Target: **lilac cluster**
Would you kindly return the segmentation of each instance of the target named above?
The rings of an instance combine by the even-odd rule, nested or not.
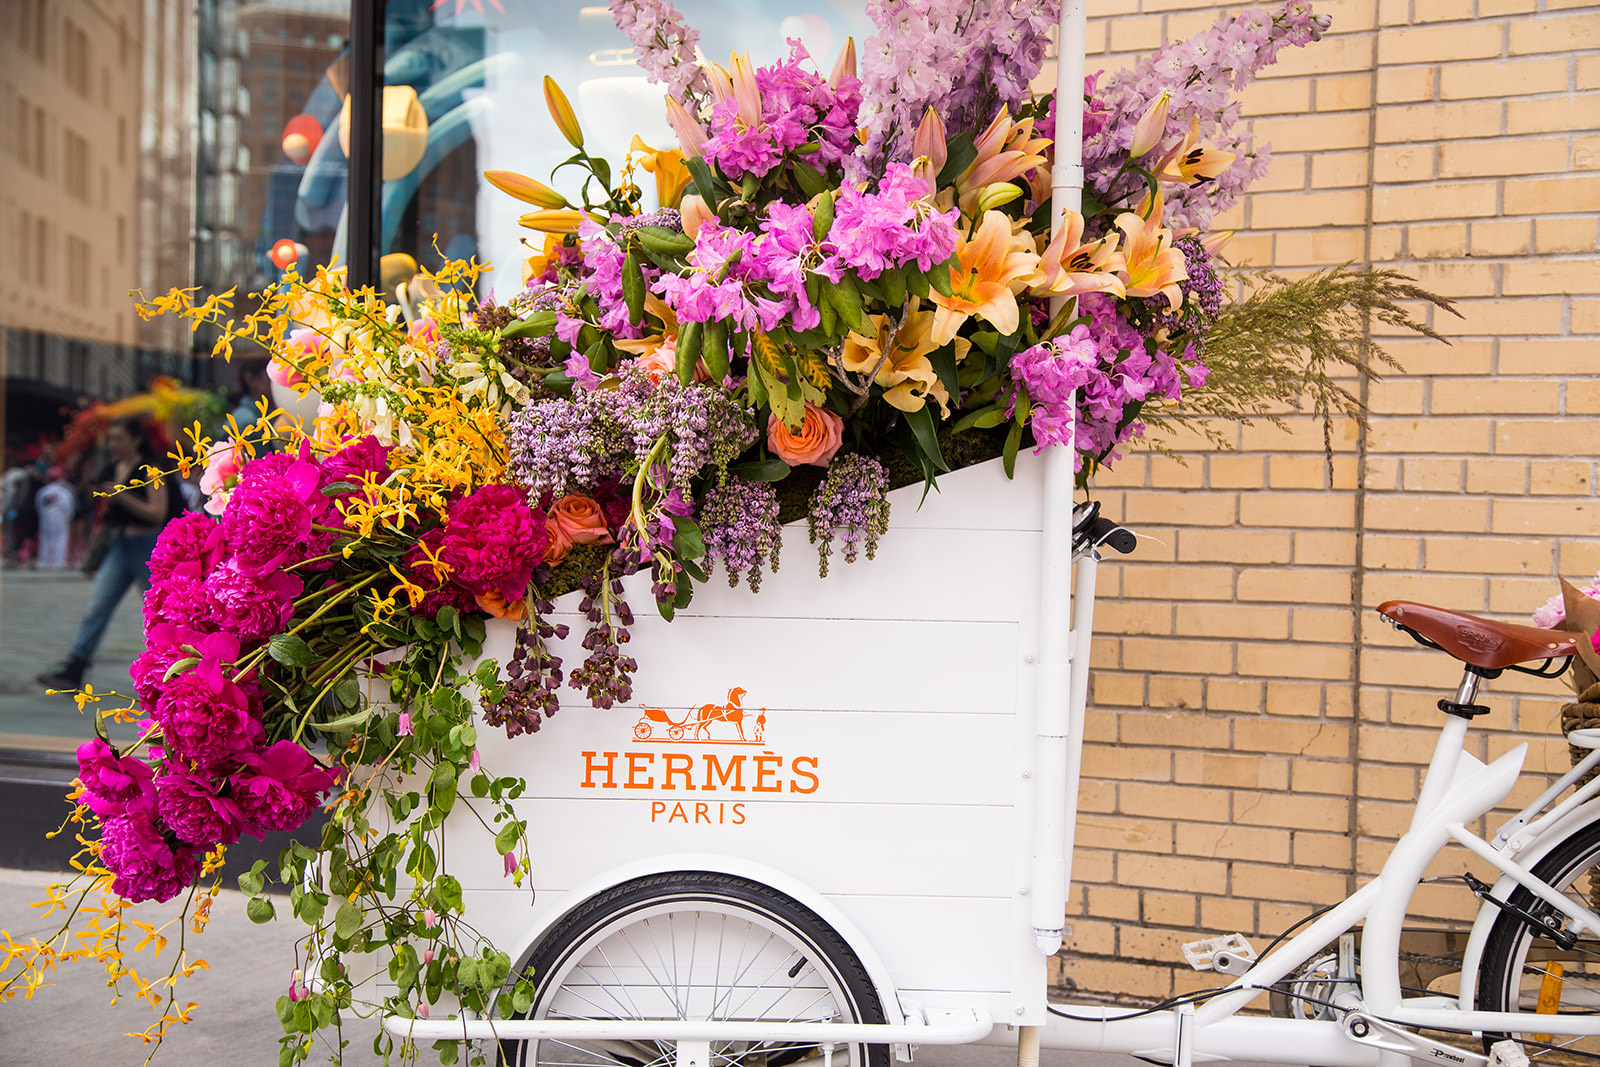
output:
[[[1042,65],[1050,31],[1059,18],[1059,0],[1021,0],[1005,4],[974,4],[967,0],[869,0],[866,13],[880,31],[864,43],[862,57],[863,102],[859,122],[870,131],[857,160],[910,157],[913,134],[927,106],[933,106],[950,129],[980,129],[1001,105],[1013,110],[1028,96],[1028,87]]]
[[[1314,16],[1307,0],[1292,0],[1274,13],[1259,8],[1220,18],[1208,31],[1157,50],[1132,68],[1113,74],[1098,95],[1099,104],[1109,109],[1112,116],[1096,136],[1085,135],[1084,162],[1089,181],[1104,202],[1115,203],[1136,196],[1143,180],[1131,172],[1118,178],[1138,121],[1164,90],[1171,95],[1162,149],[1177,143],[1197,120],[1197,138],[1239,158],[1213,181],[1175,188],[1168,196],[1167,217],[1170,225],[1206,228],[1214,215],[1228,209],[1251,183],[1266,173],[1271,146],[1253,147],[1252,133],[1239,125],[1240,105],[1231,96],[1274,60],[1283,46],[1302,46],[1318,39],[1327,25],[1326,17]]]
[[[753,483],[730,478],[727,482],[708,491],[702,500],[698,517],[706,549],[708,568],[721,559],[731,587],[736,587],[743,573],[752,592],[759,592],[763,565],[777,572],[782,539],[777,489],[772,483]]]
[[[1184,296],[1184,304],[1178,311],[1163,311],[1158,320],[1170,330],[1184,329],[1203,342],[1204,332],[1220,313],[1225,297],[1225,286],[1215,266],[1214,258],[1198,237],[1192,235],[1176,240],[1173,245],[1183,253],[1185,260],[1186,278],[1179,284]],[[1192,316],[1199,321],[1190,321]]]
[[[958,209],[940,212],[933,208],[927,183],[903,163],[891,163],[876,192],[867,192],[846,184],[837,202],[829,240],[837,259],[869,281],[886,270],[914,262],[920,272],[927,272],[950,257],[957,244]]]
[[[629,642],[630,636],[627,628],[633,624],[633,616],[623,597],[622,581],[608,570],[604,573],[590,573],[579,582],[583,595],[579,607],[591,624],[582,644],[589,654],[584,663],[572,672],[569,684],[573,689],[583,691],[594,707],[605,709],[632,698],[631,677],[638,665],[633,658],[622,654],[620,645]]]
[[[551,625],[546,620],[555,608],[550,601],[538,600],[528,621],[517,630],[513,654],[505,669],[506,683],[498,700],[485,700],[483,708],[485,721],[491,725],[503,726],[509,738],[538,731],[544,718],[552,716],[559,708],[557,692],[563,681],[562,660],[548,649],[552,639],[565,639],[569,630],[566,624]]]
[[[820,167],[831,167],[843,161],[856,148],[855,123],[860,104],[859,82],[852,76],[844,76],[837,86],[800,65],[811,57],[800,43],[792,39],[789,60],[755,71],[755,85],[760,97],[760,116],[753,124],[740,114],[738,100],[731,96],[718,101],[712,109],[709,137],[701,147],[702,154],[735,181],[750,173],[761,178],[783,161],[785,154],[812,142],[819,146],[810,162]]]
[[[826,577],[836,537],[842,539],[842,553],[847,563],[853,563],[863,546],[868,560],[874,558],[879,539],[888,529],[890,506],[887,500],[887,473],[876,458],[855,453],[835,456],[824,479],[811,498],[808,522],[810,539],[819,549],[819,575]]]
[[[536,376],[530,372],[534,368],[546,369],[550,366],[551,335],[547,334],[538,337],[502,338],[500,342],[500,353],[512,375],[524,384]],[[567,293],[558,284],[550,284],[516,300],[517,317],[526,317],[536,312],[551,310],[560,313],[567,303]],[[511,315],[497,325],[510,325]],[[575,251],[575,265],[581,266],[582,261]]]
[[[700,33],[685,24],[670,0],[611,0],[610,7],[614,21],[634,45],[638,63],[652,82],[665,86],[671,96],[691,103],[705,99],[711,90],[705,72],[697,63],[695,52]]]
[[[641,371],[629,369],[612,389],[575,390],[570,400],[555,399],[531,404],[512,418],[508,435],[510,472],[517,481],[530,488],[529,500],[537,500],[546,492],[557,498],[571,492],[583,492],[640,465],[662,434],[670,435],[670,484],[682,486],[708,464],[720,472],[756,439],[757,432],[750,414],[721,386],[698,383],[682,385],[671,374],[654,383]]]

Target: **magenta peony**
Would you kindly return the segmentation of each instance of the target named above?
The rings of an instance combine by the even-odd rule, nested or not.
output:
[[[330,505],[320,491],[321,473],[309,457],[309,448],[303,444],[298,460],[275,453],[252,461],[243,468],[240,483],[233,493],[223,518],[223,529],[240,570],[249,575],[262,575],[307,557],[314,525],[323,519]]]
[[[152,582],[161,582],[181,566],[194,576],[202,576],[214,566],[223,541],[221,528],[216,521],[203,513],[187,512],[165,524],[149,561],[149,566]]]
[[[493,484],[481,487],[452,504],[439,548],[439,557],[451,567],[451,579],[475,597],[496,592],[509,601],[522,598],[549,539],[543,516],[528,506],[521,492],[509,485]]]
[[[165,683],[151,713],[162,728],[162,737],[168,753],[205,774],[215,775],[228,773],[261,742],[264,733],[262,725],[252,712],[251,695],[244,687],[224,677],[218,665],[203,662]]]
[[[262,575],[245,574],[236,560],[228,560],[213,570],[205,581],[205,587],[214,604],[215,617],[220,628],[246,642],[259,641],[282,630],[293,615],[293,600],[303,592],[303,582],[295,576],[278,571]]]
[[[208,592],[207,585],[199,576],[190,574],[191,566],[186,564],[161,580],[154,581],[144,594],[143,613],[146,620],[159,620],[185,629],[202,632],[213,632],[218,626],[216,606]]]
[[[244,814],[238,803],[229,797],[219,796],[208,781],[188,774],[171,772],[157,779],[157,810],[161,818],[179,838],[188,843],[208,850],[218,844],[231,844],[238,840],[242,831],[246,829]]]
[[[133,902],[148,900],[166,901],[180,893],[200,872],[204,851],[193,848],[174,848],[148,811],[137,809],[106,820],[102,826],[101,863],[114,874],[113,891]]]
[[[103,818],[119,815],[135,807],[149,809],[154,804],[155,788],[152,769],[136,757],[121,755],[102,738],[96,737],[78,747],[79,780],[85,789],[80,801]]]
[[[244,758],[244,767],[231,777],[230,792],[251,824],[264,830],[291,831],[298,828],[315,810],[322,793],[337,783],[337,772],[321,768],[304,748],[286,739]]]
[[[369,434],[349,444],[324,460],[321,466],[324,486],[342,482],[358,486],[363,485],[369,477],[381,484],[391,473],[387,460],[391,449],[382,445],[375,436]]]
[[[413,613],[429,618],[435,617],[441,607],[450,606],[459,611],[473,610],[477,603],[471,593],[447,578],[442,580],[429,558],[430,554],[437,558],[444,535],[444,529],[436,528],[419,537],[419,544],[408,551],[404,558],[404,564],[409,578],[426,592],[423,600],[412,608]]]

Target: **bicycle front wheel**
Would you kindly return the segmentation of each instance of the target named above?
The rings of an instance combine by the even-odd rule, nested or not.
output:
[[[1478,975],[1477,1004],[1481,1010],[1529,1013],[1528,1026],[1516,1034],[1484,1034],[1485,1050],[1498,1041],[1513,1037],[1531,1060],[1541,1064],[1600,1064],[1600,1037],[1576,1037],[1551,1033],[1540,1026],[1539,1015],[1592,1016],[1600,1013],[1600,940],[1590,933],[1580,937],[1570,949],[1563,949],[1514,914],[1503,909],[1491,928]],[[1533,866],[1531,874],[1589,908],[1600,883],[1600,821],[1580,828]],[[1560,914],[1520,885],[1510,894],[1509,903],[1537,917]]]
[[[881,1001],[855,951],[813,911],[762,883],[711,872],[685,872],[638,879],[594,896],[555,926],[534,954],[528,969],[537,988],[530,1019],[610,1019],[884,1023]],[[656,1041],[545,1041],[501,1042],[501,1062],[519,1067],[673,1067],[677,1056],[674,1042]],[[824,1052],[815,1045],[771,1042],[712,1042],[709,1067],[821,1067]],[[831,1054],[833,1067],[888,1067],[887,1046],[842,1044]]]

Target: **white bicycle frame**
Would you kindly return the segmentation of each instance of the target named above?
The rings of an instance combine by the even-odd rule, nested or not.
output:
[[[1529,1014],[1475,1010],[1476,974],[1491,925],[1502,912],[1492,902],[1483,902],[1465,948],[1459,993],[1454,997],[1404,997],[1400,980],[1400,939],[1410,899],[1436,854],[1452,840],[1491,864],[1502,874],[1490,895],[1501,902],[1519,885],[1564,915],[1570,932],[1600,934],[1600,915],[1531,875],[1530,867],[1572,830],[1600,817],[1600,777],[1551,808],[1552,802],[1600,762],[1600,730],[1574,732],[1573,743],[1594,750],[1486,841],[1466,827],[1507,797],[1521,772],[1528,747],[1523,743],[1487,765],[1463,749],[1470,720],[1450,714],[1443,725],[1409,829],[1394,846],[1379,875],[1229,983],[1225,991],[1200,1004],[1145,1015],[1103,1006],[1070,1007],[1071,1018],[1054,1015],[1039,1039],[1045,1048],[1137,1054],[1178,1065],[1217,1059],[1292,1059],[1295,1063],[1385,1067],[1421,1060],[1487,1065],[1489,1058],[1409,1032],[1408,1027],[1477,1032],[1528,1032]],[[1237,1013],[1358,924],[1364,924],[1359,975],[1340,975],[1339,1020],[1241,1017]],[[1088,648],[1099,554],[1091,549],[1076,559],[1073,648]],[[1539,1032],[1568,1036],[1600,1035],[1600,1016],[1545,1016],[1539,1017]],[[1083,685],[1073,684],[1068,767],[1077,770],[1082,743]],[[1479,676],[1467,672],[1454,702],[1471,705],[1479,687]],[[1075,821],[1077,781],[1073,774],[1069,823]]]

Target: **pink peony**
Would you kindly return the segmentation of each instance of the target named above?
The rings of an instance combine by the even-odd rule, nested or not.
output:
[[[422,535],[418,545],[409,550],[403,560],[409,578],[426,591],[424,599],[411,610],[415,613],[428,618],[435,617],[441,607],[450,606],[459,611],[471,611],[476,605],[475,598],[464,588],[447,578],[442,580],[429,559],[429,553],[437,557],[444,537],[444,529],[436,528]]]
[[[113,891],[133,902],[148,900],[165,901],[176,896],[195,879],[201,869],[203,850],[172,846],[149,812],[139,809],[105,820],[102,825],[102,846],[100,860],[114,874]]]
[[[475,597],[496,592],[509,601],[522,598],[548,543],[543,516],[529,507],[518,490],[510,485],[492,484],[481,487],[452,504],[439,547],[439,557],[451,567],[451,579]]]
[[[229,560],[211,572],[204,584],[214,604],[214,613],[220,627],[245,642],[258,641],[282,630],[293,615],[293,600],[303,592],[303,582],[293,575],[277,571],[261,576],[248,575],[241,570],[236,560]]]
[[[206,495],[205,513],[214,516],[222,516],[232,490],[237,484],[246,459],[244,448],[239,442],[230,440],[216,443],[207,454],[206,467],[199,484],[200,491]]]
[[[136,757],[122,756],[102,738],[96,737],[78,747],[79,780],[85,789],[81,801],[103,818],[122,814],[134,807],[151,808],[155,798],[152,769]]]
[[[314,525],[322,520],[330,505],[320,491],[321,473],[309,459],[309,447],[303,443],[298,460],[276,454],[253,460],[244,467],[238,487],[232,492],[222,525],[240,569],[246,574],[261,575],[306,557]]]
[[[347,445],[323,461],[321,466],[324,486],[342,482],[362,486],[370,476],[373,481],[380,483],[389,477],[391,470],[387,461],[391,449],[382,445],[375,436],[369,434]]]
[[[186,567],[191,573],[199,577],[209,571],[220,553],[223,541],[221,529],[217,522],[201,513],[186,512],[166,524],[158,539],[149,561],[152,582],[159,582],[181,567]]]
[[[218,664],[203,662],[165,683],[151,711],[163,731],[163,741],[168,753],[208,775],[227,773],[260,743],[264,735],[262,724],[252,713],[251,693],[242,686],[224,677]]]
[[[208,850],[219,844],[231,844],[237,841],[245,827],[244,812],[232,798],[218,795],[209,782],[188,774],[171,772],[157,780],[157,810],[161,818],[182,841]]]
[[[146,618],[145,649],[132,663],[129,673],[134,683],[136,697],[141,707],[148,711],[153,708],[165,683],[166,672],[177,662],[192,655],[181,646],[195,644],[203,635],[179,627],[169,622]]]
[[[293,831],[302,825],[315,809],[322,793],[337,783],[338,773],[320,767],[306,750],[294,742],[285,740],[275,744],[263,751],[244,757],[244,768],[233,775],[230,784],[231,794],[238,802],[247,820],[256,827],[267,830]]]
[[[207,633],[218,628],[216,608],[207,590],[207,584],[195,576],[185,573],[190,569],[186,564],[179,571],[153,583],[145,592],[143,600],[143,614],[147,623],[155,621],[170,623],[186,629]]]

